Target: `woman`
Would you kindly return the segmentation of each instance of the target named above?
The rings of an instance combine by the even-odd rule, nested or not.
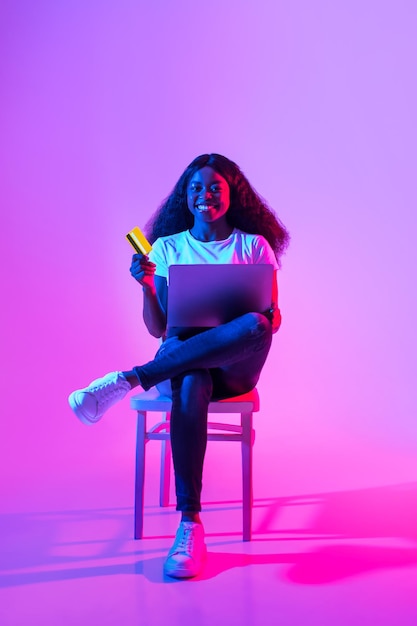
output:
[[[165,573],[173,577],[182,578],[196,576],[203,568],[206,552],[203,527],[200,519],[203,464],[207,439],[207,411],[210,400],[230,397],[248,392],[255,387],[268,354],[273,334],[279,329],[281,321],[277,298],[278,292],[276,278],[279,259],[290,240],[287,231],[252,187],[237,165],[223,156],[216,154],[205,154],[194,159],[184,172],[171,193],[148,224],[147,233],[153,247],[148,256],[133,254],[130,272],[143,288],[143,315],[145,324],[151,335],[164,340],[153,361],[127,371],[114,372],[94,381],[86,388],[73,392],[69,398],[70,407],[84,424],[96,423],[110,407],[139,385],[146,390],[152,387],[170,384],[172,391],[171,436],[177,503],[181,518],[175,541],[164,564]],[[187,263],[269,263],[275,267],[271,309],[264,313],[248,313],[218,327],[199,331],[188,329],[167,329],[166,305],[168,269],[170,265]]]

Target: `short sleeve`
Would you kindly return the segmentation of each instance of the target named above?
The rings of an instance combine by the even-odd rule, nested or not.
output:
[[[274,269],[278,269],[278,263],[275,254],[267,240],[262,236],[259,235],[254,238],[253,243],[253,257],[254,263],[261,264],[269,264],[273,265]]]
[[[149,254],[149,258],[152,262],[156,264],[156,275],[161,277],[168,278],[168,265],[165,246],[162,239],[157,239],[152,245],[152,249]]]

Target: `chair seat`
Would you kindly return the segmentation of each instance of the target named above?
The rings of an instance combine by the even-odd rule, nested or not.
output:
[[[248,411],[255,412],[259,412],[259,395],[256,388],[248,393],[221,400],[209,402],[208,413],[239,413]],[[130,402],[131,408],[137,411],[142,411],[165,412],[171,410],[172,402],[171,398],[165,395],[160,394],[158,390],[154,387],[147,391],[142,392],[131,397]]]

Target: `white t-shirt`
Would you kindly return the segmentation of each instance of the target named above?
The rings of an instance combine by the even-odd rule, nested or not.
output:
[[[185,264],[204,264],[208,263],[219,264],[272,264],[274,269],[278,269],[276,257],[270,245],[264,237],[256,234],[249,234],[235,228],[231,235],[226,240],[203,242],[194,238],[188,230],[176,234],[163,237],[156,240],[149,255],[150,260],[156,264],[156,275],[168,278],[168,267],[174,264],[178,265]]]

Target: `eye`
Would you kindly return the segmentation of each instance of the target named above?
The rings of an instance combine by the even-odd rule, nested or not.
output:
[[[214,193],[219,193],[221,190],[221,186],[218,184],[213,184],[210,189]]]
[[[191,183],[189,189],[192,192],[197,192],[201,191],[201,184],[197,183]]]

